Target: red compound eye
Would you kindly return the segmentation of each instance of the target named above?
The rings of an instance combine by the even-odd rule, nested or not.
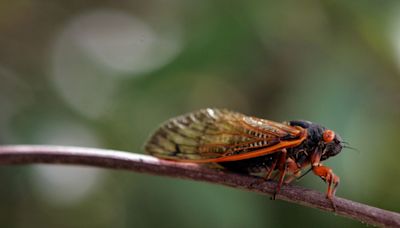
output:
[[[328,143],[334,140],[335,136],[335,135],[334,131],[330,130],[325,130],[323,134],[323,138],[324,142]]]

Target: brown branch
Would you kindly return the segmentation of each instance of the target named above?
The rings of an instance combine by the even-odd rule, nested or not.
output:
[[[261,182],[259,178],[231,173],[206,168],[195,164],[185,163],[180,163],[162,160],[150,156],[111,150],[88,148],[77,147],[37,145],[11,145],[9,146],[0,146],[0,165],[32,164],[37,163],[86,165],[105,168],[130,170],[133,171],[173,177],[177,177],[199,181],[203,181],[251,191],[263,194],[272,194],[277,184],[269,181]],[[400,227],[400,214],[366,205],[341,198],[336,197],[335,202],[337,209],[336,214],[363,222],[372,225],[390,227]],[[286,201],[326,211],[332,211],[332,206],[322,193],[292,185],[288,185],[283,187],[277,198]]]

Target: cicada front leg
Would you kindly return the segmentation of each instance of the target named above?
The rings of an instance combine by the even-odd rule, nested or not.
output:
[[[317,164],[319,165],[314,165],[312,169],[313,169],[314,174],[320,177],[326,182],[328,183],[328,187],[327,191],[326,196],[328,199],[332,200],[335,194],[335,193],[340,181],[340,179],[337,175],[333,173],[332,169],[326,166],[321,165],[323,164]]]
[[[332,169],[328,167],[321,164],[316,164],[318,165],[313,165],[312,169],[315,175],[319,176],[322,179],[327,183],[328,183],[328,187],[327,191],[326,196],[331,202],[334,210],[336,211],[336,206],[333,200],[335,193],[340,181],[340,179],[337,175],[333,173]]]
[[[326,166],[322,165],[322,163],[320,163],[320,157],[321,157],[320,153],[314,153],[312,156],[311,160],[312,168],[313,173],[321,178],[324,182],[328,183],[328,187],[327,189],[326,196],[330,201],[332,205],[334,211],[336,211],[336,206],[333,200],[335,193],[340,181],[340,179],[337,175],[333,173],[332,169]]]

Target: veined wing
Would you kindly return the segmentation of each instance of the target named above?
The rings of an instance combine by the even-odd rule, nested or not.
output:
[[[164,123],[150,138],[145,146],[145,150],[152,155],[163,158],[175,160],[195,162],[216,162],[240,160],[263,155],[269,153],[275,152],[282,148],[299,145],[304,138],[302,136],[302,130],[285,124],[248,116],[239,113],[221,109],[204,109],[199,111],[191,113],[171,119]]]

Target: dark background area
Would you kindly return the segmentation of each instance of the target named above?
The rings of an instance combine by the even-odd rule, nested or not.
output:
[[[341,178],[338,196],[390,210],[400,211],[399,153],[400,101],[400,4],[395,1],[260,1],[186,1],[180,0],[120,1],[20,1],[0,2],[0,144],[56,144],[108,148],[143,153],[142,146],[149,134],[168,118],[206,107],[226,108],[275,121],[307,119],[333,129],[360,152],[346,150],[326,162]],[[285,227],[289,226],[362,227],[360,223],[313,209],[278,201],[256,194],[209,184],[140,174],[83,167],[34,165],[36,166],[0,167],[0,227]],[[326,187],[317,176],[309,175],[297,184],[324,192]]]

